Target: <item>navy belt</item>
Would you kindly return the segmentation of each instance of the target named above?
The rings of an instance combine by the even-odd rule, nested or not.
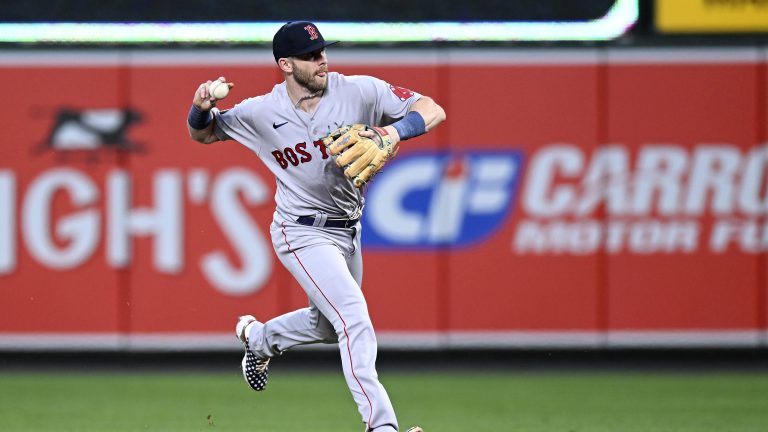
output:
[[[297,223],[308,226],[315,226],[337,228],[349,228],[355,226],[359,222],[359,218],[357,219],[339,219],[325,218],[324,224],[320,219],[313,216],[302,216],[295,220]]]

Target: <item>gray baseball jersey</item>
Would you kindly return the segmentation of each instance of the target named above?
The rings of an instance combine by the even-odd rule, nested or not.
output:
[[[285,82],[276,85],[270,93],[245,100],[228,110],[213,109],[216,135],[220,140],[233,139],[253,150],[277,179],[276,199],[277,213],[287,217],[325,213],[331,216],[355,218],[361,214],[364,203],[361,190],[355,188],[327,153],[320,139],[341,125],[361,123],[373,126],[384,126],[404,116],[410,107],[422,95],[369,76],[347,76],[334,72],[329,72],[327,87],[314,113],[310,114],[295,107],[287,94]]]

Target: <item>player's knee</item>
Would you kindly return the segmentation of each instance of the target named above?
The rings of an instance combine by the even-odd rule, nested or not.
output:
[[[350,338],[358,338],[375,339],[374,329],[370,319],[367,315],[350,319],[345,322],[346,325],[344,329]]]

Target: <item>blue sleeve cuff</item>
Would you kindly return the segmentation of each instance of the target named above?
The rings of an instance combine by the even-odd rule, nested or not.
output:
[[[213,119],[210,111],[204,111],[199,108],[193,104],[189,112],[188,117],[188,123],[191,128],[198,130],[204,130],[209,126]]]
[[[422,135],[422,134],[426,133],[426,126],[425,121],[421,114],[415,111],[409,111],[404,118],[392,124],[392,125],[397,131],[401,140],[405,140]]]

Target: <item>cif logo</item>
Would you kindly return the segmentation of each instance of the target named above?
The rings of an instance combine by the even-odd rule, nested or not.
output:
[[[366,201],[366,215],[363,219],[365,246],[393,248],[411,247],[426,248],[445,246],[466,246],[482,241],[498,229],[506,219],[512,205],[519,181],[523,155],[516,151],[468,151],[464,152],[436,152],[412,153],[393,160],[377,177],[371,184]]]

